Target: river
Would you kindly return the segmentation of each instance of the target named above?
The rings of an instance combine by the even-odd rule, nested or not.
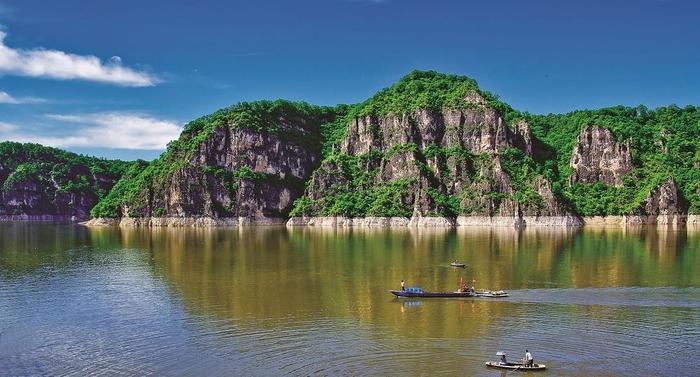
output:
[[[502,349],[515,361],[529,348],[537,362],[549,366],[543,376],[697,375],[696,357],[700,351],[700,231],[647,228],[587,228],[576,230],[536,228],[519,231],[504,228],[410,229],[379,230],[264,227],[197,229],[142,229],[90,228],[69,224],[0,223],[0,375],[235,375],[242,376],[297,375],[451,375],[502,376],[501,372],[488,369],[483,365]],[[429,290],[455,290],[460,278],[475,280],[477,288],[506,289],[511,297],[502,299],[395,299],[386,290],[398,288],[400,281]],[[453,259],[468,264],[463,270],[448,267]]]

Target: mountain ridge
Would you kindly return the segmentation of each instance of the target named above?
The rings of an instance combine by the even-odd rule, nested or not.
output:
[[[289,218],[306,219],[334,217],[351,218],[447,218],[449,223],[491,222],[495,218],[505,218],[507,223],[548,223],[553,217],[568,225],[580,225],[582,217],[609,216],[635,216],[642,223],[658,215],[673,216],[675,221],[700,212],[700,110],[696,106],[647,108],[618,106],[595,110],[579,110],[564,114],[535,115],[515,110],[468,77],[428,71],[414,71],[359,104],[329,107],[282,100],[242,102],[189,122],[178,139],[171,142],[160,158],[127,173],[92,210],[92,217],[141,219],[158,218],[185,218],[238,219],[253,223],[281,222]]]

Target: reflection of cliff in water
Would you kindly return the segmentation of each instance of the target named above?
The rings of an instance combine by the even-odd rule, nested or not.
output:
[[[616,229],[595,229],[527,228],[521,231],[505,228],[469,228],[429,230],[405,229],[398,230],[328,229],[268,227],[251,228],[173,229],[91,229],[91,240],[102,247],[115,246],[146,251],[144,259],[153,265],[154,274],[162,277],[179,293],[186,308],[192,313],[253,326],[273,328],[323,318],[357,319],[360,325],[385,327],[411,337],[457,336],[470,337],[487,333],[490,323],[512,311],[512,303],[480,300],[426,300],[414,305],[395,301],[386,291],[397,286],[400,280],[432,290],[454,290],[461,278],[477,278],[477,287],[510,289],[556,287],[583,287],[699,284],[690,272],[699,268],[696,253],[698,238],[644,228],[633,234]],[[467,262],[467,269],[455,269],[448,266],[450,260]]]
[[[34,272],[43,266],[48,264],[52,268],[64,268],[79,260],[90,260],[95,257],[93,251],[90,247],[91,241],[88,229],[70,224],[62,224],[19,222],[0,222],[0,276],[11,277],[19,277],[25,274]]]

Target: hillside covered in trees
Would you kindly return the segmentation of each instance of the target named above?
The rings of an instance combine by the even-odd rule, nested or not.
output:
[[[34,145],[1,143],[0,179],[4,197],[0,213],[30,213],[32,208],[44,208],[53,213],[65,213],[65,193],[71,193],[70,203],[83,202],[95,218],[180,218],[247,219],[251,222],[282,222],[290,217],[306,218],[342,216],[348,218],[382,217],[472,219],[495,218],[536,219],[559,218],[574,226],[580,216],[634,215],[639,216],[700,214],[700,110],[697,106],[648,108],[621,106],[560,114],[538,115],[517,111],[467,77],[416,70],[362,103],[329,107],[279,100],[240,103],[190,122],[157,161],[128,163],[94,159]],[[38,193],[31,197],[18,198],[20,192]]]
[[[0,219],[29,220],[80,220],[89,218],[89,213],[98,201],[108,194],[117,180],[126,172],[132,163],[116,160],[107,160],[84,156],[54,148],[47,147],[36,144],[24,144],[12,142],[1,142],[0,150]]]

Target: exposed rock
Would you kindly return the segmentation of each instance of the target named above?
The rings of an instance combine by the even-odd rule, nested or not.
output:
[[[650,191],[642,205],[630,215],[624,216],[624,224],[647,224],[674,225],[685,224],[687,217],[687,207],[676,185],[675,180],[671,177]]]
[[[687,218],[687,225],[694,227],[692,228],[700,227],[700,215],[688,215]]]
[[[362,157],[364,165],[355,167],[354,174],[368,174],[373,177],[373,183],[376,187],[401,180],[407,181],[408,187],[399,200],[402,206],[413,209],[412,223],[439,223],[443,221],[422,220],[434,217],[441,218],[447,210],[435,200],[435,194],[459,198],[460,211],[471,216],[502,217],[512,219],[511,223],[521,222],[524,215],[534,218],[547,216],[576,217],[552,192],[550,183],[543,177],[539,177],[527,187],[516,187],[508,173],[503,169],[500,154],[508,148],[520,149],[524,155],[532,156],[534,138],[527,122],[519,121],[509,130],[501,114],[488,106],[482,96],[470,98],[477,106],[456,110],[447,108],[437,112],[419,109],[402,116],[388,115],[383,117],[365,116],[354,119],[349,123],[346,136],[341,142],[340,154],[355,158]],[[325,220],[317,220],[323,198],[348,191],[371,190],[373,187],[353,187],[349,171],[336,159],[328,159],[316,170],[304,194],[311,202],[306,214],[312,223]],[[531,190],[534,196],[530,202],[515,199],[515,193],[525,189]],[[580,224],[580,219],[571,222]]]
[[[309,226],[332,227],[405,227],[409,226],[410,222],[409,218],[397,217],[373,217],[351,218],[340,216],[332,216],[330,217],[293,217],[288,220],[286,224],[288,226]]]
[[[218,124],[204,137],[197,135],[201,140],[187,157],[186,165],[176,160],[158,160],[155,164],[180,166],[171,175],[142,188],[142,194],[136,198],[141,202],[125,201],[121,211],[125,217],[162,218],[246,218],[253,222],[264,222],[287,217],[294,200],[303,193],[305,183],[319,164],[320,154],[320,124],[328,120],[322,116],[309,115],[303,118],[293,110],[273,111],[260,115],[275,125],[273,130],[253,127],[249,124]],[[180,142],[184,144],[190,143],[194,135],[182,134]],[[186,151],[176,150],[173,155],[186,154]],[[234,108],[230,113],[238,111]]]
[[[532,157],[533,155],[533,138],[532,132],[527,121],[523,120],[519,120],[512,125],[512,145],[519,149],[523,151],[525,155]]]
[[[269,218],[253,219],[246,217],[234,218],[236,217],[223,218],[201,217],[141,217],[133,218],[125,217],[120,219],[110,218],[95,218],[82,223],[83,225],[96,227],[107,226],[136,227],[149,227],[153,228],[162,227],[215,227],[261,225],[281,225],[285,223],[286,219],[278,218]]]
[[[570,183],[594,183],[599,181],[609,185],[622,186],[622,177],[631,171],[633,167],[629,142],[623,143],[616,142],[614,136],[610,130],[603,128],[589,125],[584,128],[579,135],[569,165],[575,169],[569,179]]]
[[[643,205],[642,214],[667,215],[678,215],[687,213],[687,209],[678,190],[674,179],[671,177],[649,192]]]
[[[9,142],[0,143],[0,216],[0,220],[47,221],[67,221],[84,220],[90,218],[90,211],[99,200],[99,195],[108,192],[120,177],[120,170],[126,168],[130,163],[97,159],[34,144],[24,144]]]

